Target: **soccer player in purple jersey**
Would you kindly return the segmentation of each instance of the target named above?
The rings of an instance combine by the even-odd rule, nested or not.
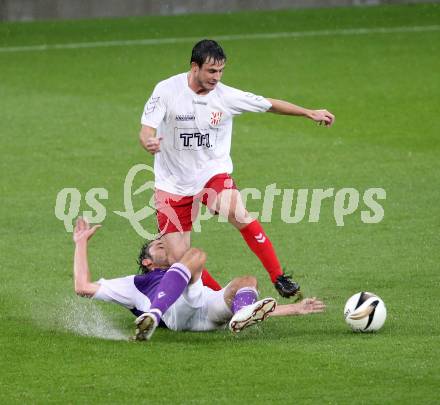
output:
[[[208,331],[222,328],[229,323],[230,330],[235,333],[264,320],[270,315],[295,315],[322,312],[326,306],[314,298],[304,300],[299,303],[278,306],[273,298],[258,299],[256,277],[248,276],[234,278],[226,287],[218,292],[202,285],[201,275],[206,259],[206,254],[198,248],[190,248],[177,263],[170,264],[165,243],[159,239],[147,243],[142,247],[139,259],[139,264],[142,274],[128,276],[109,280],[101,279],[92,283],[88,263],[87,248],[89,240],[101,225],[91,227],[84,219],[78,218],[73,237],[75,243],[74,266],[74,278],[75,292],[79,295],[100,300],[117,303],[127,308],[136,316],[136,340],[149,340],[159,323],[172,330]]]

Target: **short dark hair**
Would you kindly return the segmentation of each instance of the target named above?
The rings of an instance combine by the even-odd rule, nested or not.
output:
[[[216,63],[226,61],[226,55],[220,45],[216,41],[212,40],[204,39],[195,44],[192,50],[191,60],[190,63],[195,62],[200,68],[207,60],[212,59]]]
[[[137,263],[139,267],[139,273],[142,274],[148,273],[150,270],[148,267],[144,266],[142,262],[144,259],[148,259],[152,260],[152,258],[149,250],[151,243],[155,240],[147,240],[141,247]]]

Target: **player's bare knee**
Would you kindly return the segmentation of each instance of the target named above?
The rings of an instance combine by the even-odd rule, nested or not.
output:
[[[243,212],[236,212],[232,214],[228,217],[228,222],[229,222],[234,226],[239,229],[240,229],[252,222],[254,220],[246,210]]]
[[[239,282],[240,286],[239,288],[248,287],[257,288],[257,280],[254,276],[248,275],[247,275],[239,278]]]
[[[233,292],[235,295],[235,292],[242,288],[247,287],[257,288],[257,279],[253,276],[247,275],[249,276],[243,276],[235,278],[230,282],[228,286]]]
[[[224,299],[227,305],[230,306],[238,290],[245,287],[252,288],[257,288],[257,281],[255,277],[251,276],[244,276],[238,277],[233,279],[227,286],[224,293]]]
[[[251,216],[242,203],[236,205],[234,210],[230,212],[228,218],[228,222],[238,229],[241,229],[246,226],[250,223],[254,221],[254,218]]]

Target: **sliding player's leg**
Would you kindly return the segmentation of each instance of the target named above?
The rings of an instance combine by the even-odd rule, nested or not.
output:
[[[179,262],[173,264],[166,272],[162,278],[157,288],[155,297],[151,303],[150,310],[137,318],[135,322],[136,326],[136,334],[135,338],[138,340],[147,340],[151,338],[162,317],[171,306],[177,301],[189,284],[193,284],[200,280],[201,273],[206,261],[206,254],[202,251],[195,248],[190,248],[183,256]]]
[[[265,320],[276,307],[276,300],[272,298],[266,298],[258,301],[257,280],[252,276],[237,277],[229,283],[225,290],[224,297],[225,302],[229,304],[233,315],[229,323],[229,328],[232,332],[237,333],[248,327]]]
[[[206,302],[207,310],[203,312],[207,315],[205,320],[202,319],[197,325],[199,330],[206,330],[218,328],[218,325],[229,323],[229,328],[232,332],[237,333],[248,327],[266,319],[269,315],[276,307],[276,301],[272,298],[266,298],[258,301],[257,280],[252,276],[244,276],[233,279],[222,291],[210,293]]]

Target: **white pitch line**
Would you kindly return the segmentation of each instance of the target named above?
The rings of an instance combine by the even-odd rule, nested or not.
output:
[[[381,27],[373,28],[359,28],[345,29],[323,30],[288,32],[262,33],[212,36],[218,41],[252,40],[259,39],[269,39],[310,37],[350,35],[382,34],[427,32],[434,31],[440,31],[440,25],[426,25],[424,26]],[[13,52],[41,51],[52,50],[110,47],[141,45],[150,45],[173,44],[184,43],[188,42],[192,43],[198,41],[202,37],[182,37],[180,38],[164,38],[150,39],[122,40],[91,42],[70,43],[62,44],[49,44],[9,47],[0,47],[0,53]]]

